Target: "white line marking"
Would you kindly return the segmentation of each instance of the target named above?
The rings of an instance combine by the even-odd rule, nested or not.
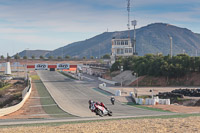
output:
[[[82,76],[83,77],[89,80],[93,80],[92,81],[95,79],[88,78],[90,77]]]
[[[31,97],[31,99],[36,99],[47,98],[51,98],[49,97]]]
[[[45,106],[43,107],[50,106],[56,106],[58,104],[51,104],[47,105],[40,105],[28,106],[31,107],[40,107]]]

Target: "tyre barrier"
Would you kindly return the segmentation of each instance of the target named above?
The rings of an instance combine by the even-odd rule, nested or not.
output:
[[[5,108],[0,109],[0,117],[3,116],[7,115],[16,111],[20,109],[24,104],[29,97],[31,93],[32,89],[31,80],[31,78],[29,78],[29,85],[23,90],[22,95],[22,101],[19,103],[13,106]]]
[[[199,97],[200,97],[200,89],[176,89],[170,92],[173,93],[181,94],[185,96]]]

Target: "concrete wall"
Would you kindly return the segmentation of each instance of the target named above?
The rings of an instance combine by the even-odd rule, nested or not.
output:
[[[103,84],[99,84],[99,88],[110,93],[114,95],[116,94],[116,90],[111,89],[107,87]]]
[[[103,82],[108,83],[114,85],[118,84],[116,83],[118,82],[108,80],[98,77],[98,81],[99,80]]]
[[[29,86],[24,89],[22,93],[22,98],[23,98],[21,102],[19,104],[9,107],[1,109],[0,110],[0,116],[2,116],[7,115],[16,111],[20,109],[24,104],[29,97],[31,93],[32,90],[31,79],[29,79],[29,84],[30,82]]]

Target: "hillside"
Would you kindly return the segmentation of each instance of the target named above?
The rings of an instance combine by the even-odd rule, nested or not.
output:
[[[141,56],[147,53],[162,53],[166,56],[169,52],[170,46],[170,41],[168,35],[172,36],[173,38],[173,54],[183,53],[183,51],[192,56],[194,56],[196,52],[196,50],[200,51],[200,34],[193,33],[193,32],[185,28],[182,28],[167,24],[161,23],[154,23],[156,24],[151,24],[147,26],[137,29],[136,34],[137,34],[136,41],[137,39],[136,49],[139,55]],[[92,56],[97,57],[101,56],[107,53],[111,53],[111,39],[114,37],[118,38],[122,38],[127,37],[128,33],[127,31],[120,31],[118,32],[106,32],[89,39],[82,41],[73,43],[57,49],[50,52],[47,56],[51,55],[54,56],[63,56],[67,55],[79,57],[87,56],[88,57]],[[131,36],[133,35],[133,31],[131,31]]]
[[[168,81],[166,77],[161,77],[145,76],[141,76],[138,81],[138,86],[163,86],[161,87],[168,86],[198,86],[199,88],[200,84],[200,73],[189,73],[184,76],[180,78],[169,78]],[[131,83],[130,86],[137,86],[137,81],[135,81]]]
[[[36,57],[34,58],[39,58],[41,56],[45,56],[50,52],[52,51],[44,50],[25,50],[19,53],[20,58],[21,57],[25,56],[30,57],[34,55]]]

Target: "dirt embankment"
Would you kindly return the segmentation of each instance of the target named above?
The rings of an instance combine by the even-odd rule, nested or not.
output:
[[[200,86],[200,73],[190,73],[184,76],[185,77],[177,78],[173,78],[161,77],[157,77],[147,76],[143,77],[143,76],[139,79],[138,84],[140,86]],[[137,81],[136,81],[132,83],[131,84],[130,86],[137,86]]]
[[[10,80],[9,82],[8,80],[8,85],[1,89],[0,92],[0,108],[3,108],[15,105],[19,103],[20,101],[21,103],[22,97],[22,92],[25,88],[27,85],[27,83],[25,81],[21,80]]]

